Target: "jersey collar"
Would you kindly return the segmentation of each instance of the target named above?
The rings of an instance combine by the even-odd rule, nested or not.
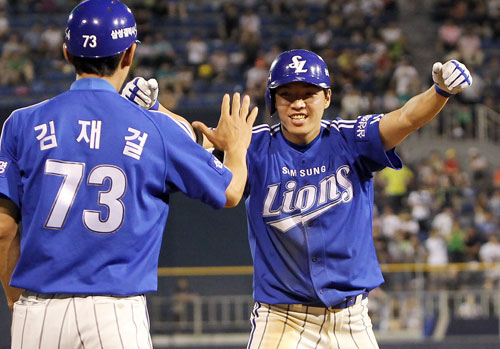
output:
[[[105,90],[110,91],[117,92],[115,88],[111,84],[105,80],[100,78],[82,78],[74,81],[71,86],[69,90]]]
[[[303,153],[307,151],[309,149],[318,141],[321,136],[323,132],[323,127],[321,127],[320,132],[316,138],[309,143],[304,145],[294,144],[296,143],[291,142],[284,136],[283,132],[281,132],[281,136],[284,142],[291,147],[296,150]]]

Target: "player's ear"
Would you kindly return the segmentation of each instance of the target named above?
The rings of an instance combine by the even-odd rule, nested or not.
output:
[[[332,93],[331,89],[327,88],[329,89],[324,89],[325,97],[325,109],[328,108],[331,102],[331,97]]]
[[[121,67],[124,68],[132,65],[134,55],[137,44],[135,43],[134,43],[125,51],[121,62]]]
[[[63,54],[65,59],[68,63],[72,64],[71,56],[69,54],[67,50],[66,42],[65,44],[64,42],[62,46]]]

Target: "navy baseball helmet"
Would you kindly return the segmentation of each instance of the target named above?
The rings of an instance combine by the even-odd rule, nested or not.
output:
[[[93,58],[109,57],[125,51],[135,42],[137,42],[137,31],[135,19],[130,9],[124,4],[117,0],[86,0],[77,5],[70,13],[65,31],[65,36],[64,40],[68,52],[73,56]]]
[[[330,88],[330,78],[328,68],[322,58],[318,55],[310,51],[301,49],[296,49],[281,53],[273,62],[270,68],[265,98],[267,111],[271,116],[276,110],[274,96],[274,89],[285,84],[292,82],[304,82],[312,84],[322,88]]]

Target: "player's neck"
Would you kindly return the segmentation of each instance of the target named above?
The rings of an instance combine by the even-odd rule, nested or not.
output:
[[[81,74],[77,74],[76,80],[78,80],[84,78],[99,78],[104,80],[111,84],[115,89],[119,92],[123,83],[123,79],[117,74],[115,74],[111,76],[102,76],[95,74],[83,73]]]

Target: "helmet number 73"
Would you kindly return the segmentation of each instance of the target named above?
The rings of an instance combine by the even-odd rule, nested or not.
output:
[[[87,45],[92,48],[95,48],[97,45],[97,39],[96,35],[83,35],[81,36],[85,39],[83,43],[83,47],[87,47]]]
[[[83,210],[82,217],[83,223],[87,230],[95,233],[108,234],[117,231],[123,223],[125,211],[125,206],[121,200],[125,193],[127,186],[127,179],[126,175],[121,168],[111,165],[98,165],[91,170],[87,177],[87,186],[103,186],[107,184],[107,190],[98,191],[97,205],[106,207],[107,211],[107,217],[103,220],[101,211],[87,209]],[[73,205],[84,178],[85,170],[85,163],[79,162],[72,162],[48,159],[45,165],[45,174],[63,177],[63,179],[44,226],[44,228],[51,229],[62,229]]]

